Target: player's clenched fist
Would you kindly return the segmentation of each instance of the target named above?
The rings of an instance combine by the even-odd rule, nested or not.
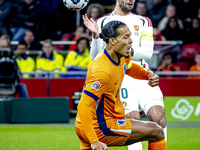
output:
[[[148,77],[149,81],[148,84],[153,87],[158,86],[159,82],[159,77],[155,74],[149,74]]]
[[[97,142],[93,142],[91,145],[92,150],[107,150],[108,149],[106,144],[99,141],[95,141]]]

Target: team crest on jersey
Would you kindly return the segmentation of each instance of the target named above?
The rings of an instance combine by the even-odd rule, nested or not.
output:
[[[126,121],[124,120],[117,120],[117,124],[120,126],[125,126],[126,125]]]
[[[123,74],[125,74],[126,68],[126,63],[124,63],[123,70]]]
[[[139,25],[134,25],[134,31],[139,31]]]
[[[100,89],[99,88],[101,87],[101,85],[98,81],[94,81],[92,85],[90,87],[96,90],[96,91]]]
[[[126,101],[122,101],[123,106],[126,107],[127,106],[127,102]]]

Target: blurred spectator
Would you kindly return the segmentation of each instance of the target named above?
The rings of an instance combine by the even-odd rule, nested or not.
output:
[[[25,41],[27,45],[27,49],[30,50],[41,50],[42,44],[41,46],[40,41],[36,41],[35,39],[35,35],[34,34],[31,30],[27,30],[25,33],[23,41]]]
[[[105,11],[103,5],[102,5],[98,3],[94,3],[90,4],[87,8],[86,15],[87,13],[88,18],[91,18],[95,21],[99,18],[103,16],[104,16]],[[87,29],[86,28],[86,33],[88,34],[87,38],[90,40],[92,40],[92,33]]]
[[[77,30],[73,33],[75,34],[73,34],[69,37],[68,41],[77,41],[79,38],[84,37],[88,38],[89,36],[86,32],[85,34],[85,30],[84,26],[79,26],[75,29]],[[73,51],[77,49],[77,45],[75,44],[70,44],[72,45],[65,46],[65,48],[63,49]]]
[[[35,26],[35,22],[36,22],[39,11],[39,7],[36,1],[37,0],[24,0],[25,3],[22,4],[22,8],[20,9],[19,10],[17,14],[13,17],[12,24],[13,27],[11,28],[12,36],[12,40],[15,41],[21,41],[23,38],[25,31],[29,29],[34,30]]]
[[[149,11],[150,15],[150,18],[154,27],[157,27],[160,20],[164,17],[165,17],[166,6],[165,5],[165,0],[154,0],[154,4],[153,8]]]
[[[200,37],[199,39],[200,33],[200,20],[199,18],[196,18],[192,19],[192,27],[188,29],[186,39],[186,44],[189,44],[196,43],[200,45]]]
[[[197,7],[193,1],[194,0],[180,0],[177,4],[177,8],[178,8],[177,10],[179,18],[183,21],[184,28],[186,28],[190,27],[192,19],[192,18],[196,17]]]
[[[104,9],[103,5],[96,3],[94,3],[90,4],[87,8],[87,13],[86,11],[88,18],[92,18],[95,22],[97,20],[95,19],[102,17],[104,14]]]
[[[135,13],[142,16],[146,16],[149,17],[149,14],[147,14],[146,1],[142,0],[141,0],[137,2],[136,5],[136,12]]]
[[[63,67],[62,71],[86,71],[91,63],[92,62],[89,51],[89,40],[87,38],[83,37],[77,40],[77,49],[73,52],[68,53],[68,55],[66,57],[64,64],[64,69]],[[69,77],[68,75],[67,77]]]
[[[10,36],[8,35],[2,35],[0,38],[0,47],[10,47]]]
[[[166,39],[167,40],[182,40],[183,38],[183,32],[180,28],[179,26],[177,17],[173,16],[175,17],[170,17],[169,19],[166,27],[161,33]]]
[[[166,12],[166,16],[159,22],[158,26],[158,30],[161,31],[165,29],[167,25],[167,23],[170,17],[177,16],[176,12],[176,8],[175,5],[171,4],[170,3],[167,7]],[[183,25],[181,20],[179,19],[178,18],[178,23],[180,28],[183,29]]]
[[[8,34],[6,35],[10,34],[10,30],[8,29],[10,29],[9,24],[10,26],[9,19],[9,18],[11,10],[11,2],[10,2],[6,0],[0,0],[0,35]]]
[[[28,71],[35,71],[35,61],[30,56],[26,55],[26,53],[27,49],[28,51],[26,42],[20,42],[17,47],[16,51],[18,55],[18,58],[16,58],[17,65],[19,66],[20,70],[22,73]],[[27,74],[23,74],[23,77],[28,78],[26,77],[30,77],[31,76]]]
[[[162,59],[161,62],[160,66],[157,68],[157,71],[176,71],[176,67],[172,64],[172,54],[171,53],[168,53],[164,54]]]
[[[194,59],[196,63],[196,65],[193,65],[191,68],[190,66],[190,71],[200,71],[200,52],[197,52],[195,55],[195,59]],[[189,75],[189,77],[196,77],[200,78],[200,75]]]
[[[176,68],[172,63],[172,54],[171,53],[167,53],[163,55],[160,66],[157,68],[157,71],[176,71],[177,69]],[[173,77],[173,75],[167,75],[165,76],[161,76],[164,77]]]
[[[37,57],[36,62],[36,68],[37,70],[35,71],[39,72],[46,71],[57,72],[61,71],[61,69],[63,66],[63,56],[59,54],[57,54],[52,45],[52,41],[50,40],[45,40],[43,45],[42,48],[43,53]],[[57,75],[56,73],[55,77],[59,77],[58,73]],[[40,77],[42,76],[37,76]]]

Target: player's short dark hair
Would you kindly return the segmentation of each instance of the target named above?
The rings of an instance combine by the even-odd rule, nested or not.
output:
[[[24,41],[22,41],[17,44],[19,45],[26,45],[24,46],[28,47],[27,43]]]
[[[105,41],[107,43],[109,42],[109,38],[116,38],[119,34],[117,31],[117,29],[123,26],[126,26],[126,24],[120,21],[110,21],[112,22],[108,22],[104,27],[103,26],[102,33],[99,34],[100,38],[102,38],[104,42]]]

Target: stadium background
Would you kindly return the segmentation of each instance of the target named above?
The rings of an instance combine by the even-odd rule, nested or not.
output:
[[[79,141],[74,130],[74,119],[76,112],[77,101],[80,97],[80,92],[84,83],[84,78],[52,78],[47,76],[46,78],[23,78],[20,82],[26,84],[29,94],[30,99],[16,98],[20,96],[18,94],[14,99],[3,101],[5,100],[0,101],[1,114],[0,117],[0,149],[67,149],[71,150],[79,149]],[[173,41],[159,41],[155,42],[154,54],[149,63],[153,71],[160,75],[160,87],[163,92],[165,101],[168,131],[167,140],[168,148],[174,150],[200,149],[199,133],[200,133],[199,127],[200,101],[200,92],[199,87],[200,83],[200,79],[196,78],[191,79],[186,76],[192,73],[188,71],[190,66],[194,64],[193,58],[196,51],[200,51],[199,49],[190,45],[190,51],[183,57],[182,53],[187,44],[195,44],[193,43],[185,43],[184,39]],[[76,30],[77,22],[77,13],[69,10],[63,5],[61,0],[37,0],[37,4],[39,5],[40,14],[35,23],[34,33],[37,40],[40,41],[48,39],[59,42],[64,34],[69,34]],[[173,53],[174,63],[179,70],[175,72],[156,72],[156,70],[164,53],[171,52]],[[90,1],[88,6],[93,3],[99,3],[103,5],[105,9],[105,14],[110,12],[114,2],[105,0],[101,1],[95,0],[97,1]],[[10,18],[15,14],[16,9],[20,8],[22,0],[12,0],[12,7],[13,7]],[[40,52],[42,51],[38,49],[34,51],[29,51],[29,55],[35,59]],[[179,0],[167,0],[163,2],[166,6],[169,3],[178,4]],[[64,57],[68,54],[68,50],[58,50],[58,53],[62,54]],[[80,11],[79,14],[85,14],[87,7]],[[108,148],[111,149],[122,150],[128,148],[124,147],[122,148]],[[11,45],[15,46],[18,41],[11,41]],[[144,149],[147,149],[147,142],[143,142]],[[194,1],[199,8],[199,1]],[[172,115],[173,109],[176,115]],[[82,23],[82,19],[80,17],[80,24]],[[177,102],[184,100],[181,104]],[[10,27],[12,27],[12,23],[10,23]],[[64,44],[68,44],[66,40]],[[166,75],[174,75],[169,77]]]

